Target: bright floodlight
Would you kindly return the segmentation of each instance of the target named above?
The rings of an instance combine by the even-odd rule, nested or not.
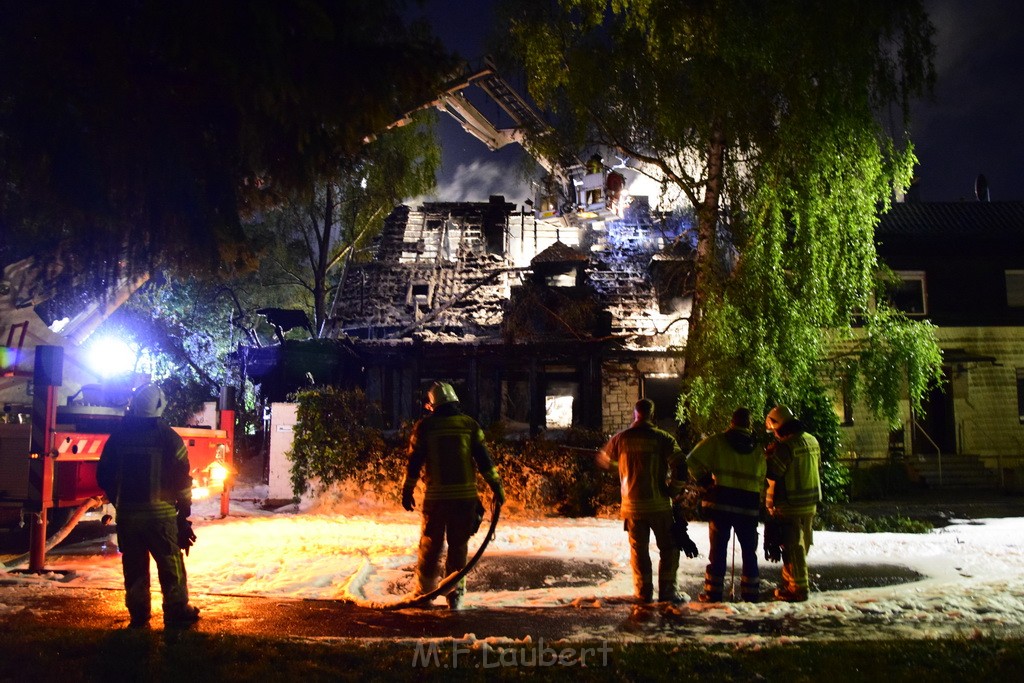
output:
[[[116,337],[102,337],[92,342],[87,351],[86,362],[91,369],[102,377],[113,377],[134,371],[136,355],[132,348],[124,341]]]

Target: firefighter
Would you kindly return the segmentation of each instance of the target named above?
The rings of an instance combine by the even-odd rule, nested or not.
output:
[[[782,567],[781,584],[774,593],[777,600],[796,602],[807,600],[809,588],[808,568],[806,557],[813,540],[812,521],[821,498],[819,467],[820,449],[818,441],[788,407],[779,404],[768,413],[765,423],[766,428],[777,440],[766,448],[768,485],[766,503],[768,515],[778,526],[782,550]]]
[[[635,599],[645,604],[653,599],[653,571],[649,548],[650,535],[653,531],[660,557],[658,575],[659,601],[680,603],[682,599],[676,591],[680,546],[685,547],[688,557],[695,557],[698,551],[683,527],[676,532],[681,536],[679,544],[673,536],[672,498],[681,493],[685,483],[685,458],[674,437],[653,425],[654,403],[648,399],[641,399],[634,405],[632,426],[613,436],[598,454],[598,464],[604,467],[618,467],[621,495],[621,514],[629,540]]]
[[[478,530],[484,510],[478,498],[475,471],[479,471],[492,490],[495,504],[500,507],[506,501],[501,481],[485,443],[482,430],[477,422],[462,411],[454,388],[447,382],[436,382],[428,389],[426,409],[431,413],[418,421],[413,430],[408,447],[408,461],[402,496],[403,507],[409,512],[415,509],[413,493],[422,471],[425,487],[422,515],[422,529],[416,573],[418,595],[424,595],[434,590],[438,583],[440,558],[447,538],[446,575],[462,569],[467,561],[469,538]],[[460,609],[465,591],[465,578],[446,597],[449,609]]]
[[[710,550],[703,591],[697,598],[702,602],[722,602],[726,569],[728,544],[734,530],[741,548],[742,561],[741,600],[755,602],[760,593],[757,555],[758,549],[757,525],[765,490],[766,464],[763,454],[752,436],[749,409],[742,407],[734,410],[728,430],[702,440],[687,457],[687,468],[690,475],[706,492],[702,500],[703,515],[708,521]]]
[[[199,619],[199,609],[189,604],[187,581],[183,555],[195,540],[188,518],[191,512],[191,478],[187,450],[181,437],[160,418],[166,406],[166,396],[156,384],[145,384],[133,393],[125,416],[106,442],[97,467],[97,481],[116,510],[117,539],[122,558],[125,587],[125,601],[130,617],[129,628],[147,628],[151,617],[149,556],[155,561],[163,600],[163,618],[165,627],[187,627]]]

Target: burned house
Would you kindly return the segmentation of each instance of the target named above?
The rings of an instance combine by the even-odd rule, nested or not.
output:
[[[484,203],[430,203],[414,208],[399,206],[388,218],[371,261],[348,266],[329,326],[329,336],[351,340],[363,366],[363,384],[369,398],[381,405],[387,424],[393,427],[420,415],[425,388],[434,380],[452,381],[465,407],[485,425],[499,424],[508,433],[536,433],[573,427],[612,432],[630,423],[632,404],[642,395],[656,400],[665,426],[671,426],[683,360],[689,301],[676,295],[691,269],[686,221],[654,216],[638,198],[624,215],[580,221],[541,218],[496,196]]]

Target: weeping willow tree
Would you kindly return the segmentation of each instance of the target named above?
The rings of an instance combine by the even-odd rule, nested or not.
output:
[[[820,406],[832,380],[841,380],[849,390],[863,389],[876,414],[895,424],[906,391],[915,407],[939,374],[940,355],[933,329],[889,309],[876,294],[878,266],[873,234],[880,213],[887,209],[892,195],[908,186],[915,158],[907,133],[909,101],[931,88],[932,28],[919,0],[837,0],[825,4],[795,0],[509,0],[504,7],[508,33],[504,57],[525,69],[530,95],[556,119],[556,134],[538,145],[604,146],[638,161],[696,215],[695,267],[690,324],[678,417],[699,433],[718,426],[737,404],[758,408],[778,402]]]

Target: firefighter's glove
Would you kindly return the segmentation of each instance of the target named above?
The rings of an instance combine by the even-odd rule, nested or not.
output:
[[[177,542],[179,547],[187,556],[191,547],[197,539],[196,535],[194,534],[192,524],[189,519],[180,515],[177,518]]]
[[[502,486],[499,482],[491,485],[495,505],[499,507],[503,506],[506,500],[506,497]]]
[[[684,530],[681,537],[678,542],[681,551],[685,554],[687,558],[695,558],[699,556],[699,551],[696,545],[688,535],[688,533]]]
[[[780,562],[782,558],[782,543],[781,526],[776,520],[768,519],[764,525],[764,537],[763,546],[765,559],[770,562]]]
[[[403,491],[402,498],[402,504],[403,508],[407,511],[413,511],[415,508],[415,503],[412,491]]]
[[[471,535],[475,535],[481,526],[485,513],[485,509],[481,503],[478,500],[475,510]]]
[[[677,548],[686,555],[687,558],[695,558],[699,556],[699,551],[696,545],[688,535],[688,524],[682,506],[678,505],[673,505],[673,520],[671,529],[673,541]]]

